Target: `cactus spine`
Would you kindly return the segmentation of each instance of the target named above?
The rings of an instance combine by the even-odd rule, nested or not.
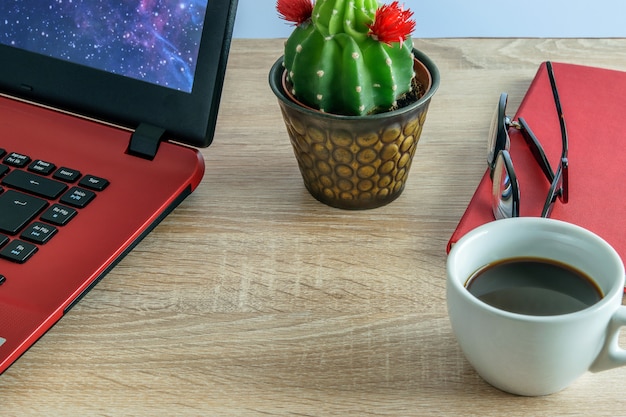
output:
[[[301,102],[325,112],[346,115],[363,115],[390,110],[395,106],[397,99],[411,90],[411,83],[414,76],[413,65],[412,42],[410,35],[393,43],[382,42],[371,35],[369,25],[373,24],[379,4],[376,0],[317,0],[310,19],[297,25],[285,45],[284,62],[288,80],[292,86],[292,92]]]

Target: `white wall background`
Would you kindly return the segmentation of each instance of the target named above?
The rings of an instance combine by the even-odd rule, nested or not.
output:
[[[413,37],[418,38],[447,37],[626,37],[626,0],[522,0],[514,2],[503,0],[399,0],[403,4],[412,10],[417,24]],[[277,17],[275,6],[276,0],[239,0],[234,32],[235,38],[266,38],[287,37],[291,31],[291,27],[285,22]],[[392,0],[385,0],[389,4]]]

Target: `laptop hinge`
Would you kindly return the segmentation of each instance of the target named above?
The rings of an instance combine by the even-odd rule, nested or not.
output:
[[[128,153],[142,158],[151,160],[155,157],[159,147],[159,145],[165,133],[165,129],[147,124],[141,123],[136,129],[131,137],[129,146]]]

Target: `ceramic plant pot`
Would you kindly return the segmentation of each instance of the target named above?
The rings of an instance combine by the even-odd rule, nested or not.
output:
[[[345,209],[370,209],[385,205],[396,199],[403,191],[424,123],[431,98],[437,89],[440,81],[438,69],[426,55],[414,49],[416,74],[425,91],[420,99],[398,110],[366,116],[346,116],[324,113],[298,103],[287,94],[283,86],[284,70],[282,57],[277,60],[270,70],[269,77],[270,86],[277,97],[305,186],[313,197],[330,206]]]

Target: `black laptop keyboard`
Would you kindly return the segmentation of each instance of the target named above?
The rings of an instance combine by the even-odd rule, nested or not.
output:
[[[110,184],[106,179],[92,175],[83,175],[77,170],[66,167],[58,167],[51,161],[32,159],[27,155],[0,148],[0,258],[14,262],[23,263],[29,259],[44,245],[48,242],[102,191]],[[3,278],[0,274],[0,285]]]

